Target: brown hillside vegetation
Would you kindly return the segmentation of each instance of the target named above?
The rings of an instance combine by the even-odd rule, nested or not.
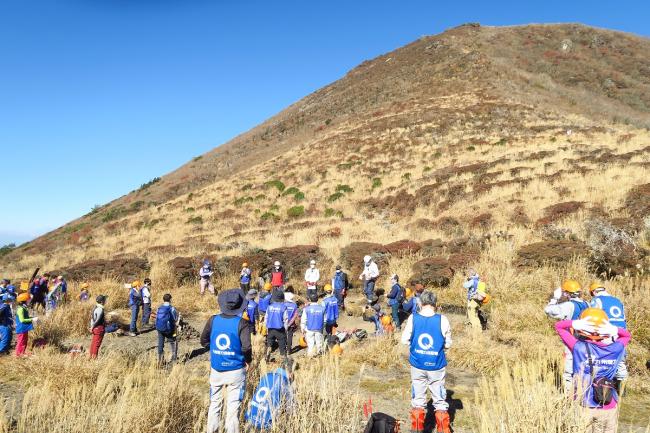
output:
[[[584,432],[578,408],[569,407],[555,383],[563,348],[543,310],[550,292],[567,276],[587,285],[598,277],[624,302],[633,339],[628,351],[629,383],[621,414],[622,431],[642,431],[647,428],[650,387],[650,296],[650,39],[574,24],[507,27],[462,26],[417,41],[357,66],[341,79],[300,100],[262,124],[172,172],[0,258],[1,270],[14,279],[28,277],[36,266],[70,275],[73,295],[82,279],[96,280],[93,293],[108,292],[110,309],[123,325],[129,317],[121,284],[130,278],[149,276],[154,280],[154,303],[160,302],[166,289],[173,292],[175,305],[198,328],[217,307],[212,297],[197,298],[197,268],[206,256],[215,263],[217,290],[234,285],[242,261],[250,262],[255,277],[275,260],[283,260],[300,297],[303,293],[302,275],[312,257],[318,260],[321,274],[329,278],[338,263],[348,271],[353,284],[345,326],[363,326],[358,281],[363,256],[370,253],[382,268],[377,288],[388,288],[390,274],[397,273],[405,284],[419,282],[436,291],[452,324],[454,345],[449,354],[451,396],[465,405],[454,421],[456,432]],[[0,431],[28,431],[25,426],[47,427],[54,414],[54,431],[101,431],[109,424],[101,410],[109,393],[115,431],[203,431],[206,415],[196,407],[206,404],[207,360],[201,357],[176,366],[168,373],[155,369],[141,339],[109,338],[106,357],[95,363],[85,363],[58,352],[74,343],[88,344],[81,306],[64,306],[36,332],[52,344],[30,361],[17,361],[35,378],[53,364],[63,365],[60,377],[41,382],[8,376],[3,380],[36,409],[0,422]],[[408,365],[394,336],[348,345],[342,357],[309,364],[296,383],[302,394],[290,424],[298,431],[349,432],[361,424],[360,404],[372,396],[378,409],[407,420],[409,401]],[[478,338],[465,327],[463,278],[471,266],[486,280],[493,300],[487,308],[490,327]],[[164,419],[146,419],[134,430],[134,407],[163,407]],[[45,396],[86,401],[73,407],[36,404]],[[156,386],[177,397],[162,402],[152,390]],[[188,353],[198,345],[196,337],[188,337],[180,349]],[[256,349],[255,375],[268,369]],[[314,419],[345,419],[340,425],[326,427]],[[328,408],[318,417],[307,416],[319,407]],[[71,319],[74,330],[61,325]]]

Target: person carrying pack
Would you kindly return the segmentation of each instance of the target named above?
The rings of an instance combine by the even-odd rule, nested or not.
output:
[[[399,314],[405,299],[405,292],[399,283],[399,277],[396,273],[391,276],[391,290],[387,296],[388,300],[388,304],[391,309],[391,313],[392,321],[394,325],[397,330],[401,330],[401,326]]]
[[[333,289],[331,285],[326,284],[324,288],[326,295],[322,302],[322,304],[325,309],[325,327],[326,335],[330,336],[335,333],[338,326],[339,310],[338,301],[332,293]]]
[[[240,273],[240,287],[244,292],[248,292],[249,291],[251,287],[250,288],[252,277],[252,272],[250,268],[249,269],[248,264],[249,263],[245,262],[242,265],[242,269]]]
[[[163,303],[158,309],[156,313],[156,322],[155,324],[158,335],[158,360],[161,365],[164,361],[164,348],[165,342],[168,342],[172,353],[171,358],[171,363],[175,362],[177,358],[178,345],[177,340],[177,330],[180,320],[180,316],[175,308],[171,304],[172,296],[168,293],[163,296]]]
[[[333,288],[333,292],[338,302],[340,312],[341,311],[345,311],[344,301],[347,294],[347,291],[350,287],[348,276],[342,269],[341,265],[337,265],[334,276],[332,279],[331,284]]]
[[[574,398],[579,399],[582,406],[586,408],[592,426],[591,431],[605,433],[613,433],[617,431],[618,417],[617,409],[619,397],[614,384],[614,379],[620,362],[624,355],[626,347],[630,340],[631,336],[628,330],[612,325],[603,309],[593,308],[587,308],[580,315],[579,319],[571,320],[561,320],[555,324],[555,329],[566,346],[572,353],[573,370],[574,374],[571,384]]]

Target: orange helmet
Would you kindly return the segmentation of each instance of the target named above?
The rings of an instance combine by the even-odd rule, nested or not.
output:
[[[245,261],[242,265],[243,269],[244,268],[248,267],[248,263],[246,262]]]
[[[17,302],[20,303],[24,303],[29,301],[31,297],[32,296],[28,293],[22,293],[17,296]]]
[[[599,281],[595,281],[593,282],[592,282],[589,288],[589,291],[592,296],[593,296],[596,291],[600,289],[604,290],[605,289],[602,283],[598,282]]]
[[[599,327],[605,325],[609,323],[609,319],[604,310],[597,308],[586,308],[580,315],[580,319],[590,321],[594,326]],[[583,331],[578,331],[579,334],[589,339],[594,340],[601,340],[603,337],[597,334],[593,334]]]
[[[332,291],[332,286],[329,284],[325,284],[324,289],[325,292],[327,293],[331,293]]]
[[[408,298],[412,297],[413,293],[413,290],[411,288],[407,287],[405,290],[405,297]]]
[[[392,323],[392,319],[391,316],[385,315],[381,317],[381,321],[382,325],[389,325]]]
[[[581,291],[581,287],[579,282],[575,281],[576,280],[566,279],[568,280],[564,280],[561,287],[564,292],[571,293],[577,293]]]
[[[305,348],[307,347],[307,343],[304,336],[301,336],[299,340],[299,346],[303,348]]]
[[[343,352],[343,350],[340,344],[336,344],[330,349],[330,353],[331,353],[334,355],[340,356]]]

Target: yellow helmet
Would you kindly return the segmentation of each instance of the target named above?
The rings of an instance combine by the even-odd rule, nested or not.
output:
[[[89,283],[85,282],[83,283],[82,283],[80,287],[82,288],[80,289],[86,289],[90,287]]]
[[[589,288],[589,291],[592,296],[593,296],[595,292],[599,289],[605,289],[602,283],[598,282],[599,281],[596,281],[592,282]]]
[[[324,287],[324,291],[327,293],[331,293],[332,292],[332,288],[331,284],[326,284]]]
[[[336,344],[330,349],[330,353],[334,355],[338,356],[342,355],[343,351],[342,346],[341,348],[340,344]]]
[[[29,301],[31,297],[32,296],[28,293],[22,293],[17,296],[17,302],[20,303],[24,303]]]
[[[141,282],[138,280],[136,280],[131,283],[132,287],[139,287],[141,286]]]
[[[561,287],[564,292],[571,293],[575,293],[580,292],[581,288],[580,283],[574,280],[568,279],[564,280]]]
[[[264,289],[267,291],[271,289],[272,289],[272,284],[270,282],[266,282],[264,285]]]
[[[244,268],[248,267],[248,263],[246,262],[245,261],[242,265],[243,269]]]
[[[407,287],[405,290],[405,296],[406,298],[410,298],[413,294],[413,292],[411,288]]]
[[[605,325],[609,323],[609,319],[604,310],[597,308],[586,308],[580,315],[580,319],[586,320],[590,322],[597,327]],[[602,340],[602,336],[596,333],[592,334],[585,331],[578,331],[579,334],[592,340]]]

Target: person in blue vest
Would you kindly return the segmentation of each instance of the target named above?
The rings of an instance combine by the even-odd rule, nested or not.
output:
[[[8,354],[12,338],[12,331],[13,317],[11,309],[12,296],[6,292],[1,295],[0,302],[0,355]]]
[[[128,304],[130,308],[131,312],[131,318],[129,330],[129,336],[136,337],[138,332],[137,327],[138,316],[142,303],[142,296],[140,290],[140,282],[136,280],[129,284],[124,285],[129,288],[129,300]]]
[[[327,335],[332,335],[335,331],[338,326],[339,310],[338,302],[337,298],[333,294],[333,289],[330,284],[326,284],[324,288],[326,295],[322,302],[322,304],[325,309],[325,330]]]
[[[543,311],[551,318],[557,320],[577,320],[582,312],[588,308],[588,304],[581,298],[581,287],[580,283],[574,280],[568,279],[563,281],[561,287],[555,289],[548,303]],[[565,390],[571,392],[573,372],[573,363],[571,351],[566,346],[564,349],[564,366],[563,379]]]
[[[391,276],[391,290],[387,296],[388,300],[388,304],[391,309],[392,320],[396,329],[397,330],[401,330],[401,326],[399,314],[403,304],[405,297],[405,292],[403,287],[399,283],[399,277],[396,273]]]
[[[625,354],[625,349],[631,338],[630,333],[625,329],[611,324],[605,312],[598,308],[588,308],[583,311],[577,320],[563,320],[556,323],[555,327],[558,334],[572,354],[574,377],[572,383],[572,394],[586,410],[586,414],[589,418],[590,432],[607,433],[616,433],[618,425],[618,407],[619,396],[612,384],[620,362]],[[610,391],[606,393],[596,392],[600,389]]]
[[[301,330],[305,338],[307,345],[307,356],[312,357],[321,353],[323,349],[323,343],[324,339],[323,332],[325,324],[325,307],[318,303],[318,296],[313,293],[309,299],[309,303],[303,310],[301,318]]]
[[[348,274],[343,271],[341,265],[337,265],[334,276],[332,279],[331,284],[333,288],[333,292],[338,302],[340,312],[341,311],[345,311],[345,303],[344,305],[345,298],[350,287],[349,279],[348,278]]]
[[[405,322],[401,340],[402,344],[409,346],[411,371],[412,394],[411,407],[411,432],[419,433],[424,431],[424,421],[426,416],[427,398],[427,389],[430,390],[434,408],[437,432],[450,433],[450,420],[448,412],[449,405],[446,400],[445,380],[447,363],[445,350],[450,348],[452,343],[450,323],[446,317],[436,312],[437,298],[433,292],[424,291],[420,297],[422,306],[419,312],[413,313]]]
[[[251,331],[253,335],[257,335],[256,326],[259,314],[258,311],[258,304],[255,300],[257,296],[258,292],[256,289],[249,289],[246,295],[247,300],[246,315],[251,327]]]
[[[590,293],[592,297],[589,307],[602,309],[608,317],[611,324],[620,328],[627,329],[626,319],[624,305],[620,299],[608,293],[602,283],[598,282],[593,282],[590,286]],[[618,388],[621,395],[624,391],[625,383],[628,377],[628,373],[626,363],[626,356],[625,353],[618,367],[616,377]]]
[[[245,415],[245,419],[248,425],[256,432],[263,431],[267,431],[271,429],[274,421],[280,412],[288,412],[292,411],[294,404],[294,394],[292,384],[294,373],[297,368],[297,364],[288,359],[283,363],[281,367],[262,376],[249,403],[248,409]]]
[[[402,307],[404,312],[408,314],[412,314],[419,311],[421,307],[420,297],[424,290],[424,286],[420,283],[416,283],[413,287],[413,295],[404,303]]]
[[[284,296],[287,313],[288,320],[287,327],[287,354],[291,354],[293,350],[293,338],[298,326],[299,317],[298,312],[298,306],[295,300],[295,294],[291,292],[285,292]]]
[[[246,385],[246,374],[248,367],[252,361],[252,351],[250,327],[248,321],[241,317],[247,306],[244,292],[240,289],[230,289],[219,293],[217,299],[221,313],[213,316],[208,320],[202,332],[200,341],[202,346],[210,349],[210,403],[207,422],[207,433],[215,433],[220,430],[221,416],[224,398],[226,399],[225,433],[239,433],[239,411],[244,397]]]
[[[271,301],[266,312],[265,319],[265,326],[267,330],[266,347],[265,360],[269,361],[275,344],[277,344],[282,358],[286,358],[287,354],[287,337],[288,315],[287,308],[285,304],[284,293],[280,290],[274,290],[272,294]]]
[[[177,310],[171,304],[172,296],[168,293],[163,295],[163,304],[157,309],[155,325],[158,335],[158,360],[159,364],[163,364],[164,360],[164,350],[165,342],[170,343],[171,355],[171,363],[174,363],[177,359],[178,344],[177,343],[177,331],[180,320],[180,316]]]
[[[245,262],[242,265],[242,269],[240,273],[240,286],[242,290],[246,292],[250,290],[250,286],[252,278],[252,272],[250,268],[249,269],[248,264],[249,263]]]
[[[263,320],[271,300],[272,294],[271,296],[272,284],[268,282],[264,284],[264,289],[259,292],[259,298],[258,309],[260,317],[260,320]]]

